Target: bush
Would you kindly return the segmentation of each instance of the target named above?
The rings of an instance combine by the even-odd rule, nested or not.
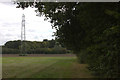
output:
[[[6,48],[2,48],[2,54],[19,54],[21,52],[17,49]]]
[[[84,50],[80,51],[80,52],[76,54],[78,59],[79,63],[83,64],[87,63],[87,59],[88,61],[87,57],[88,57],[86,50]]]
[[[53,48],[39,48],[35,49],[28,49],[26,50],[26,54],[63,54],[67,53],[66,49],[64,48],[59,49]],[[20,50],[18,49],[4,48],[3,49],[3,54],[19,54],[20,52]],[[21,55],[21,54],[20,53],[20,55]]]

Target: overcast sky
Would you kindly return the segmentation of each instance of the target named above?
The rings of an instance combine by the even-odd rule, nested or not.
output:
[[[34,10],[37,10],[34,8],[27,8],[24,10],[23,10],[20,8],[16,8],[16,5],[15,5],[11,3],[0,3],[0,45],[2,45],[6,42],[12,40],[20,40],[21,38],[21,27],[22,15],[24,12],[25,16],[26,24],[25,22],[26,28],[26,40],[35,41],[42,41],[44,39],[54,39],[54,37],[52,37],[53,33],[54,32],[56,31],[53,29],[52,29],[51,25],[52,24],[47,21],[44,21],[44,17],[40,17],[36,16],[36,14]]]

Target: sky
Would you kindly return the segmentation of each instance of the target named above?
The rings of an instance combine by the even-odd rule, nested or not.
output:
[[[50,40],[56,38],[51,36],[55,33],[52,32],[55,32],[55,29],[52,29],[51,24],[50,22],[46,21],[44,21],[44,18],[46,17],[42,17],[36,16],[35,8],[30,8],[30,7],[25,9],[25,10],[20,9],[22,8],[16,8],[16,5],[12,3],[8,2],[10,3],[4,2],[5,3],[0,2],[0,45],[4,45],[7,41],[20,40],[21,38],[21,27],[22,15],[25,14],[25,23],[26,27],[25,25],[26,31],[26,40],[33,41],[43,41],[43,39],[47,39]]]

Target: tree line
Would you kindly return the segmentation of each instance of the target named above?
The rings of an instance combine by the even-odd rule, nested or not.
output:
[[[52,39],[53,40],[49,40],[45,39],[44,40],[40,42],[41,41],[37,42],[39,41],[23,41],[22,43],[25,43],[24,49],[25,47],[25,53],[28,54],[65,54],[70,52],[64,47],[60,45],[57,41]],[[2,48],[2,54],[20,54],[21,53],[21,41],[20,40],[16,40],[14,41],[10,41],[6,42],[4,46]]]

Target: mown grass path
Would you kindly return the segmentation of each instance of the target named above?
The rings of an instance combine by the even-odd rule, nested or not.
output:
[[[76,57],[3,57],[2,60],[3,65],[2,66],[3,70],[2,72],[3,78],[93,78],[93,77],[87,69],[87,65],[85,64],[79,64],[77,61]]]

